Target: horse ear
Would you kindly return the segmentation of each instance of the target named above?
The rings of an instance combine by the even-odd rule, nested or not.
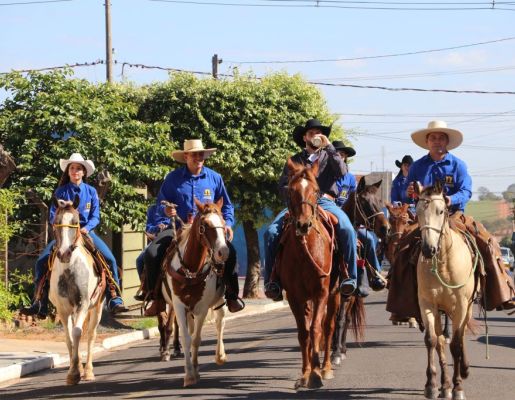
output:
[[[203,211],[204,207],[204,204],[199,201],[196,197],[194,197],[194,201],[196,206],[199,211]]]
[[[56,196],[55,197],[55,193],[52,197],[52,202],[53,206],[57,209],[59,206],[58,200]]]
[[[414,183],[414,189],[416,194],[419,195],[420,195],[423,190],[423,188],[421,184],[417,181],[415,182]]]
[[[74,209],[77,209],[78,205],[79,207],[80,202],[80,198],[78,194],[76,194],[74,198],[73,204],[72,205]]]
[[[381,186],[382,180],[382,179],[376,183],[373,184],[373,186],[376,186],[374,187],[379,188]]]
[[[393,210],[394,208],[392,204],[388,202],[385,202],[385,206],[391,214],[392,212],[393,214]]]
[[[318,177],[319,167],[319,161],[317,160],[312,164],[311,169],[311,170],[315,177]]]
[[[406,203],[402,205],[402,211],[403,213],[407,212],[408,208],[409,208],[409,204],[406,204]]]
[[[291,174],[296,168],[296,163],[295,163],[289,158],[287,162],[287,168],[290,173]]]
[[[363,191],[365,189],[366,185],[365,177],[361,177],[359,181],[358,186],[356,191],[359,193]]]
[[[219,200],[218,199],[215,203],[217,207],[217,208],[221,209],[223,205],[223,197],[220,197]]]
[[[433,187],[435,191],[439,194],[443,192],[442,182],[439,180],[437,180],[434,185]]]

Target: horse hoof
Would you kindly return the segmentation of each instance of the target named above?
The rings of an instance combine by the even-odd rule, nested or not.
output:
[[[307,387],[310,389],[315,389],[319,388],[323,386],[322,378],[319,374],[315,372],[311,372],[308,383]]]
[[[162,354],[161,357],[161,361],[169,361],[170,359],[170,354]]]
[[[340,355],[332,355],[331,358],[331,363],[335,366],[340,366],[342,362],[342,356]]]
[[[188,376],[184,378],[184,387],[188,387],[194,385],[198,382],[198,380],[196,376]]]
[[[425,398],[430,399],[438,399],[438,394],[439,396],[438,389],[435,387],[426,387],[424,391],[424,394]]]
[[[297,390],[300,388],[305,388],[306,386],[306,380],[304,378],[300,378],[295,382],[294,389]]]
[[[458,391],[453,391],[452,399],[455,400],[466,400],[465,392],[462,390]]]
[[[76,385],[80,382],[81,378],[80,373],[76,373],[78,374],[68,375],[67,376],[67,380],[66,378],[67,385]]]
[[[401,325],[402,324],[398,321],[391,321],[392,323],[392,325],[397,326],[397,325]]]
[[[227,360],[227,359],[226,355],[221,356],[223,357],[216,357],[215,360],[216,364],[220,366],[225,364]]]
[[[446,399],[452,399],[452,390],[449,388],[445,389],[441,388],[443,389],[440,389],[440,394],[439,398]]]
[[[175,349],[172,354],[173,359],[174,358],[178,358],[182,356],[180,349]]]
[[[93,372],[85,372],[83,376],[83,380],[86,381],[93,381],[95,380],[95,376]]]
[[[322,373],[322,377],[325,381],[326,380],[334,379],[334,374],[333,370],[323,370]]]

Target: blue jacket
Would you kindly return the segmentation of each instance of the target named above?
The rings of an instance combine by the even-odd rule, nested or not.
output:
[[[354,175],[348,172],[346,174],[338,179],[336,183],[338,191],[338,194],[336,198],[336,203],[340,208],[345,204],[348,199],[350,194],[356,191],[356,180]]]
[[[409,185],[408,177],[404,177],[403,173],[399,173],[394,179],[392,183],[391,196],[391,203],[397,202],[411,204],[413,203],[413,199],[409,199],[407,196],[406,191]]]
[[[157,222],[157,208],[158,208],[156,204],[154,204],[149,207],[147,211],[147,218],[146,227],[145,231],[148,233],[155,234],[159,233],[160,229],[158,225],[161,223],[167,226],[170,222],[169,218],[164,218],[163,220],[162,218],[160,222]]]
[[[192,175],[185,165],[169,173],[166,177],[160,189],[157,199],[156,225],[163,222],[167,218],[164,213],[164,206],[160,205],[162,200],[177,204],[177,215],[186,223],[189,215],[194,216],[197,212],[196,206],[194,202],[194,197],[202,203],[213,203],[223,198],[222,214],[228,227],[231,227],[234,223],[234,208],[229,198],[221,175],[209,168],[204,166],[199,175]]]
[[[54,194],[55,198],[70,201],[74,201],[75,195],[79,195],[80,201],[77,211],[79,212],[80,218],[80,224],[81,228],[86,228],[88,232],[94,230],[96,226],[100,223],[100,211],[98,194],[95,188],[83,182],[78,186],[70,182],[57,188]],[[55,217],[56,208],[54,204],[52,203],[49,214],[49,220],[52,225]]]
[[[446,196],[450,197],[451,203],[450,211],[463,211],[472,194],[472,179],[468,173],[466,164],[460,159],[447,152],[443,160],[435,162],[427,155],[416,161],[411,165],[408,176],[408,182],[418,181],[424,186],[428,186],[432,185],[438,180],[442,182],[444,186],[444,192]]]

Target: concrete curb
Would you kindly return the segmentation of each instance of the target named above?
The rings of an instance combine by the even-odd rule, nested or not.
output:
[[[21,378],[23,376],[47,369],[62,367],[69,365],[69,360],[68,356],[62,357],[58,354],[49,353],[43,356],[35,355],[27,355],[26,357],[31,359],[0,368],[0,383]],[[101,346],[94,347],[93,352],[94,354],[126,345],[138,341],[153,338],[159,336],[159,331],[157,327],[140,330],[110,337],[103,340]],[[287,302],[283,301],[281,302],[267,303],[255,310],[245,312],[241,314],[228,315],[223,319],[226,321],[249,316],[257,315],[284,308],[288,306]],[[80,356],[85,357],[86,353],[84,350]]]

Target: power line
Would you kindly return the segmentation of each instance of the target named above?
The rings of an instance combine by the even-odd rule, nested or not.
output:
[[[95,61],[82,63],[67,64],[59,66],[47,67],[33,69],[13,70],[6,72],[0,72],[0,75],[5,75],[11,73],[24,73],[35,72],[48,71],[68,68],[85,67],[95,66],[96,65],[105,63],[105,61],[100,59]]]
[[[41,4],[48,3],[53,3],[66,2],[75,1],[73,0],[42,0],[38,1],[36,0],[34,1],[20,2],[0,3],[0,6],[4,6],[23,5]]]
[[[260,61],[227,61],[228,63],[241,64],[273,64],[296,63],[307,63],[328,62],[351,61],[385,58],[398,57],[412,55],[422,54],[446,51],[459,49],[501,42],[514,40],[515,36],[486,41],[466,44],[448,47],[433,49],[413,51],[387,54],[356,57],[337,58],[329,59],[296,60],[282,60]],[[152,0],[157,1],[159,0]]]

